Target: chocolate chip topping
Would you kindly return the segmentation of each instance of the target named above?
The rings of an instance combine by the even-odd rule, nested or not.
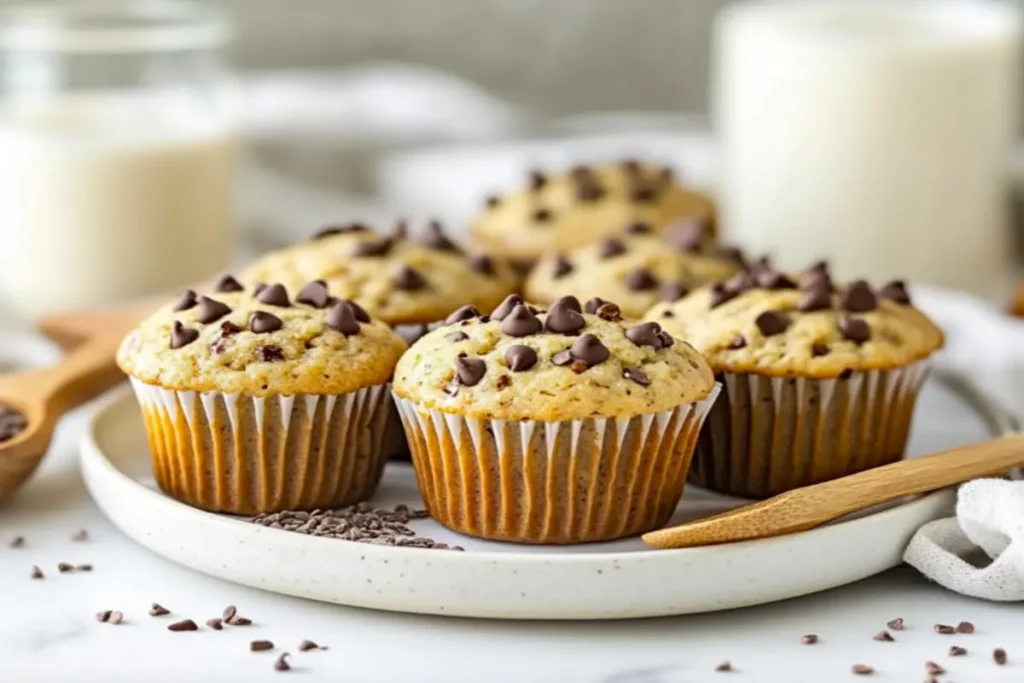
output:
[[[757,284],[762,288],[772,290],[793,289],[797,289],[797,284],[782,272],[770,270],[762,270],[756,275]]]
[[[610,303],[598,297],[596,297],[587,301],[584,308],[585,311],[590,314],[597,314],[597,311],[604,305]]]
[[[641,221],[636,221],[629,224],[626,229],[626,233],[634,235],[646,235],[652,232],[650,225]]]
[[[679,300],[688,294],[690,290],[685,284],[679,283],[668,283],[660,287],[659,292],[659,300],[665,302],[671,302]]]
[[[345,301],[353,308],[357,321],[364,323],[370,323],[371,319],[368,313],[358,304],[355,301],[347,300]]]
[[[668,244],[680,251],[697,252],[701,249],[705,231],[705,225],[700,221],[693,219],[675,221],[667,228],[664,234],[664,238]]]
[[[350,253],[353,257],[375,257],[387,255],[393,247],[395,242],[392,238],[385,237],[358,242],[352,246]]]
[[[427,285],[426,281],[420,273],[406,264],[402,264],[392,273],[391,282],[399,289],[405,291],[417,291],[422,289]]]
[[[789,326],[790,320],[786,313],[781,311],[769,310],[761,313],[755,319],[755,324],[764,336],[768,337],[783,333]]]
[[[360,329],[360,325],[356,318],[356,313],[350,302],[346,301],[339,301],[327,313],[325,320],[327,326],[345,335],[346,337],[358,334]]]
[[[725,283],[725,287],[729,290],[738,294],[745,292],[752,289],[756,288],[758,284],[753,273],[749,271],[742,271],[729,278]]]
[[[536,170],[532,170],[529,174],[529,186],[532,191],[538,191],[547,185],[548,180],[545,174]]]
[[[500,326],[501,332],[512,337],[522,337],[531,335],[541,331],[542,327],[541,321],[529,310],[525,304],[520,304],[515,306],[509,314],[502,319]]]
[[[179,349],[195,341],[199,336],[199,332],[194,329],[186,327],[179,321],[173,321],[170,343],[170,349]]]
[[[591,367],[607,360],[610,356],[610,352],[608,348],[604,346],[596,336],[590,333],[586,333],[577,338],[572,345],[569,350],[573,358],[586,364],[587,367]]]
[[[455,331],[444,336],[446,340],[452,343],[456,343],[467,340],[470,337],[464,332],[460,331]]]
[[[239,292],[244,290],[243,286],[231,275],[223,275],[214,286],[214,291],[220,293],[235,292]]]
[[[285,358],[283,349],[279,346],[275,345],[269,345],[260,347],[260,357],[262,361],[267,362],[283,361]]]
[[[857,344],[862,344],[870,339],[871,334],[869,325],[864,319],[849,317],[844,317],[839,322],[839,328],[844,338]]]
[[[478,254],[471,256],[468,260],[468,265],[471,271],[487,276],[493,276],[495,273],[494,261],[491,257],[485,254]]]
[[[653,289],[658,286],[658,282],[652,274],[645,268],[640,267],[627,274],[624,283],[627,288],[632,291],[645,291]]]
[[[457,245],[453,242],[444,234],[443,227],[440,222],[436,220],[432,220],[428,224],[423,234],[418,241],[422,245],[432,249],[444,251],[459,251]]]
[[[827,344],[823,342],[813,342],[811,349],[812,357],[820,357],[828,354],[830,350]]]
[[[197,321],[204,324],[212,323],[230,313],[232,309],[224,303],[208,297],[203,296],[199,299],[197,313]]]
[[[642,386],[647,386],[650,384],[650,380],[644,371],[639,368],[627,367],[623,369],[623,374],[624,378],[629,379]]]
[[[557,256],[554,263],[553,278],[555,279],[559,279],[569,274],[573,271],[573,265],[563,256]]]
[[[798,310],[805,312],[810,312],[830,309],[832,305],[831,289],[822,286],[813,288],[806,289],[798,301],[797,306]]]
[[[262,311],[256,311],[251,314],[249,323],[250,330],[254,333],[259,334],[270,333],[279,330],[283,325],[283,321],[276,316],[268,312]]]
[[[715,283],[710,287],[709,294],[709,307],[713,309],[736,297],[737,293],[729,289],[722,283]]]
[[[502,200],[499,196],[495,195],[489,195],[484,199],[485,206],[489,209],[493,209],[499,206]]]
[[[324,309],[331,300],[325,280],[315,280],[302,287],[296,298],[297,302],[303,304],[319,309]]]
[[[505,357],[506,362],[510,370],[514,372],[520,372],[528,370],[534,367],[537,362],[538,358],[536,351],[530,347],[523,345],[512,345],[506,350]]]
[[[524,301],[520,295],[516,294],[511,294],[492,312],[490,316],[492,319],[500,321],[510,314],[515,307],[524,303]]]
[[[481,359],[469,358],[464,355],[460,355],[455,360],[455,364],[456,376],[460,384],[464,386],[474,386],[480,382],[486,373],[486,363]]]
[[[667,347],[672,345],[671,337],[664,332],[659,324],[655,322],[646,322],[627,329],[624,335],[637,346],[649,346],[657,350]]]
[[[903,305],[911,305],[911,300],[904,281],[900,280],[895,280],[886,284],[880,289],[878,293],[881,298],[893,301]]]
[[[747,343],[745,338],[741,335],[736,335],[731,341],[727,348],[733,350],[737,350],[746,347]]]
[[[626,252],[626,247],[622,240],[615,238],[605,238],[600,244],[598,250],[598,254],[601,259],[608,259],[622,254]]]
[[[554,305],[559,305],[566,306],[578,313],[582,313],[583,309],[578,298],[572,295],[567,295],[561,297],[555,301]]]
[[[195,291],[191,290],[187,290],[182,293],[181,297],[173,308],[173,311],[177,312],[190,309],[197,304],[197,296]]]
[[[367,226],[357,223],[352,223],[344,226],[328,226],[320,230],[313,234],[311,239],[316,240],[325,238],[331,236],[350,233],[365,232],[370,231]]]
[[[568,302],[564,302],[560,301],[551,307],[546,318],[545,326],[548,331],[561,334],[576,334],[585,327],[586,321],[582,314]],[[576,307],[579,305],[577,300]]]
[[[541,207],[533,211],[532,218],[535,222],[540,223],[549,222],[552,218],[553,214],[549,209]]]
[[[592,170],[587,167],[579,167],[571,174],[575,185],[576,198],[581,202],[586,203],[598,201],[604,197],[605,191],[598,181]]]
[[[877,298],[866,281],[862,280],[857,280],[849,285],[842,298],[842,306],[845,310],[853,312],[866,312],[874,310],[877,306]]]
[[[286,288],[281,283],[275,283],[264,288],[256,295],[256,299],[262,303],[278,307],[290,307],[290,301]]]
[[[471,305],[463,305],[448,316],[445,320],[445,325],[450,325],[475,318],[481,315],[478,309],[477,309]]]

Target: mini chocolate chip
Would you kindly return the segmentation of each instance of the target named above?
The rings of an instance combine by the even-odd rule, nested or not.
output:
[[[223,620],[228,621],[234,619],[237,615],[237,608],[233,605],[227,605],[222,612],[222,616]]]
[[[801,642],[802,644],[809,645],[817,644],[819,640],[818,636],[815,634],[807,634],[802,637]]]
[[[326,282],[323,280],[315,280],[302,287],[296,298],[297,302],[319,309],[325,308],[330,301],[331,298],[329,294]]]
[[[301,652],[305,652],[313,650],[322,649],[327,649],[326,647],[322,648],[316,643],[310,640],[306,639],[299,644],[298,648]]]
[[[551,359],[552,363],[557,366],[563,366],[568,365],[573,362],[573,358],[570,349],[561,351],[554,354]]]
[[[934,676],[945,674],[946,670],[938,664],[932,661],[926,661],[924,665],[925,671],[928,674]]]
[[[34,565],[31,570],[30,575],[30,579],[37,580],[44,579],[45,575],[39,567]]]
[[[964,656],[968,654],[967,649],[959,646],[951,646],[948,652],[948,656],[953,657]]]
[[[368,313],[358,304],[354,301],[350,300],[343,300],[352,307],[356,317],[356,320],[362,323],[368,323],[372,321]]]
[[[881,642],[894,642],[895,640],[891,634],[887,631],[883,630],[873,636],[873,640]]]
[[[257,296],[267,287],[267,283],[257,282],[253,287],[253,296]]]
[[[880,289],[878,293],[881,298],[890,300],[903,305],[911,305],[911,300],[904,281],[900,280],[895,280],[886,284]]]
[[[501,204],[501,197],[494,195],[489,195],[484,199],[485,206],[489,209],[493,209],[497,207]]]
[[[535,222],[540,223],[549,222],[552,218],[552,213],[549,209],[541,207],[533,211],[532,218]]]
[[[195,306],[197,302],[196,292],[192,290],[186,290],[175,305],[173,311],[177,312],[189,309]]]
[[[393,224],[388,236],[394,241],[406,239],[408,235],[408,222],[405,220],[398,220]]]
[[[249,321],[250,330],[254,333],[259,334],[270,333],[279,330],[283,325],[283,321],[279,318],[270,313],[263,311],[256,311],[251,314]]]
[[[170,614],[170,610],[167,609],[158,603],[153,602],[149,611],[149,615],[155,617],[165,616]]]
[[[845,310],[853,312],[866,312],[874,310],[877,306],[877,298],[866,281],[862,280],[858,280],[850,284],[844,293],[842,301],[842,306]]]
[[[718,672],[729,672],[733,671],[731,663],[727,661],[724,661],[716,666],[715,671]]]
[[[958,633],[963,634],[971,634],[975,632],[975,626],[971,622],[963,621],[957,625],[956,629]]]
[[[509,314],[510,314],[515,307],[524,303],[524,301],[520,295],[516,294],[511,294],[505,298],[501,304],[491,312],[490,319],[501,321]]]
[[[523,345],[512,345],[506,350],[505,357],[506,362],[510,370],[514,372],[521,372],[531,369],[537,363],[538,357],[536,351],[530,347]]]
[[[569,174],[575,181],[586,177],[593,177],[593,169],[587,165],[582,164],[571,167]]]
[[[256,295],[256,299],[262,303],[273,306],[285,308],[290,306],[290,300],[286,288],[280,283],[269,284]]]
[[[239,292],[244,290],[243,286],[233,277],[230,275],[223,275],[214,286],[214,291],[220,293]]]
[[[646,291],[654,289],[658,286],[658,281],[647,269],[642,267],[634,270],[627,274],[624,283],[627,288],[631,291]]]
[[[468,265],[471,270],[482,275],[489,276],[493,276],[495,273],[494,261],[491,257],[485,254],[477,254],[472,256],[468,260]]]
[[[58,571],[61,573],[66,573],[74,571],[74,566],[69,563],[65,562],[59,562],[57,565]]]
[[[814,342],[811,348],[811,352],[813,357],[818,357],[823,356],[828,354],[830,350],[827,344],[820,342]]]
[[[635,159],[627,158],[620,161],[619,164],[623,170],[628,175],[634,175],[640,172],[641,168],[640,162]]]
[[[260,357],[263,362],[273,362],[285,360],[283,349],[279,346],[275,345],[268,345],[260,348]]]
[[[741,335],[736,335],[731,341],[728,346],[729,349],[736,350],[746,347],[747,343],[745,338]]]
[[[545,326],[548,331],[560,334],[576,334],[586,326],[586,320],[580,312],[572,307],[571,303],[565,303],[559,302],[552,306],[547,315]]]
[[[186,327],[179,321],[173,321],[170,344],[170,349],[179,349],[195,341],[199,336],[199,332],[194,329]]]
[[[466,320],[470,320],[481,315],[478,309],[477,309],[471,305],[463,305],[452,313],[445,319],[444,324],[449,325],[455,324]]]
[[[459,342],[464,341],[470,337],[464,332],[460,331],[456,331],[445,335],[445,339],[450,342],[455,343]]]
[[[605,196],[605,191],[598,181],[592,170],[587,167],[579,167],[576,171],[571,174],[575,184],[575,191],[577,200],[584,203],[596,202]]]
[[[394,246],[394,239],[387,237],[382,237],[358,242],[353,245],[350,252],[351,256],[356,257],[375,257],[387,255]]]
[[[857,344],[862,344],[870,339],[871,334],[869,324],[864,319],[849,317],[844,317],[839,322],[839,328],[844,338]]]
[[[659,292],[659,300],[665,302],[671,302],[676,301],[686,296],[690,292],[689,287],[682,283],[669,283],[660,287]]]
[[[202,295],[199,300],[197,314],[197,321],[204,324],[212,323],[229,314],[232,309],[224,303]]]
[[[830,276],[826,273],[815,272],[807,272],[801,276],[799,284],[800,290],[823,289],[830,292],[835,288]]]
[[[779,271],[764,270],[757,273],[757,283],[762,288],[772,290],[793,289],[797,288],[797,284],[783,273]]]
[[[993,660],[997,665],[1002,666],[1006,664],[1007,660],[1007,654],[1005,650],[1001,648],[997,648],[993,650]]]
[[[723,304],[736,297],[737,293],[729,289],[722,283],[714,283],[709,290],[709,307],[713,309]]]
[[[646,235],[652,233],[652,229],[649,224],[642,221],[634,221],[627,226],[626,231],[628,234],[637,235]]]
[[[725,283],[725,287],[729,290],[738,294],[756,288],[758,284],[753,274],[748,271],[742,271],[729,278]]]
[[[368,232],[370,228],[359,223],[352,223],[342,226],[328,226],[321,229],[312,235],[311,239],[316,240],[332,236],[343,234],[363,232]]]
[[[583,311],[579,299],[571,294],[558,298],[553,305],[559,305],[566,306],[578,313],[582,313]]]
[[[440,222],[436,220],[432,220],[428,224],[423,234],[418,241],[422,245],[435,250],[448,251],[459,251],[457,245],[453,242],[444,234],[443,227]]]
[[[828,288],[816,287],[805,290],[798,301],[797,308],[802,312],[810,312],[830,309],[832,304],[831,292]]]
[[[644,387],[649,386],[650,380],[644,371],[639,368],[627,367],[623,369],[623,377],[631,380]]]
[[[573,271],[573,266],[564,256],[557,256],[554,261],[553,278],[555,279],[559,279],[569,274]]]
[[[254,640],[250,642],[250,651],[255,652],[259,652],[272,650],[274,646],[273,642],[268,640]]]
[[[657,350],[665,346],[664,342],[659,335],[662,331],[661,326],[655,322],[645,322],[629,328],[625,332],[625,337],[638,346],[649,346]]]
[[[176,632],[197,631],[198,627],[192,619],[188,619],[173,623],[167,626],[168,631]]]
[[[763,335],[767,337],[782,333],[787,329],[790,323],[789,317],[782,311],[769,310],[763,312],[755,318],[755,324]]]
[[[501,332],[512,337],[522,337],[531,335],[540,332],[543,326],[540,320],[523,304],[519,304],[513,308],[509,314],[502,319],[500,326]]]
[[[391,281],[398,289],[406,291],[417,291],[423,289],[426,285],[426,281],[420,273],[406,264],[401,264],[392,274]]]
[[[225,620],[227,624],[234,626],[248,626],[252,625],[252,620],[248,618],[241,616],[236,616]]]
[[[346,337],[358,334],[360,330],[360,325],[356,318],[355,311],[352,306],[348,301],[339,301],[330,310],[327,314],[325,320],[327,326],[341,333]]]
[[[697,252],[701,250],[706,228],[704,223],[695,219],[685,219],[673,222],[665,231],[664,238],[669,245],[680,251],[691,252]]]
[[[455,365],[456,375],[459,383],[464,386],[474,386],[480,382],[486,373],[486,365],[484,360],[476,358],[469,358],[464,355],[460,355],[455,360]]]
[[[529,174],[529,185],[531,190],[536,191],[542,189],[548,182],[547,176],[543,173],[533,169]]]
[[[605,238],[600,244],[598,250],[598,254],[601,259],[608,259],[622,254],[626,252],[626,247],[622,240],[615,238]]]
[[[610,357],[610,352],[608,348],[604,346],[596,336],[590,333],[586,333],[577,338],[570,348],[570,352],[573,358],[583,362],[589,367],[602,363]]]
[[[662,348],[668,348],[674,345],[675,341],[673,337],[667,331],[661,330],[663,331],[658,332],[658,337],[661,344]]]
[[[599,308],[608,302],[598,297],[596,297],[587,301],[584,308],[585,312],[591,314],[596,314]]]
[[[897,631],[902,631],[905,627],[905,623],[903,618],[896,618],[887,622],[887,627],[892,630]]]
[[[851,667],[851,672],[855,675],[871,675],[874,673],[874,669],[869,666],[860,664],[856,664]]]
[[[629,191],[629,197],[631,201],[638,203],[647,203],[655,200],[658,193],[656,188],[644,183],[636,183]]]
[[[602,319],[611,322],[618,322],[624,319],[623,318],[619,306],[610,302],[606,302],[597,308],[596,315]]]

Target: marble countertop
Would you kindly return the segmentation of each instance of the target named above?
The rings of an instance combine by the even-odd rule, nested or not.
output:
[[[66,420],[43,467],[24,489],[0,509],[0,680],[24,683],[73,679],[77,681],[280,681],[283,675],[308,680],[371,683],[376,681],[654,683],[692,683],[727,680],[792,683],[863,679],[850,673],[852,664],[870,665],[877,673],[863,680],[924,681],[924,661],[933,660],[950,671],[944,682],[1019,681],[1024,677],[1024,620],[1020,606],[987,603],[946,592],[904,566],[857,584],[796,600],[724,613],[623,622],[515,623],[389,614],[304,601],[241,587],[184,569],[132,543],[104,519],[85,491],[77,467],[77,439],[84,425],[82,412]],[[172,618],[191,618],[201,625],[230,603],[255,622],[252,626],[174,634],[165,628]],[[975,634],[950,636],[935,634],[934,623],[974,622]],[[896,642],[877,642],[871,638],[896,616],[905,619],[908,629],[894,634]],[[126,622],[116,626],[96,622],[96,611],[121,610]],[[291,652],[292,670],[283,674],[272,669],[279,652]],[[250,653],[249,640],[270,639],[276,646],[272,652]],[[58,573],[57,563],[92,564],[92,572]],[[154,600],[173,611],[171,617],[153,618],[146,613]],[[991,659],[994,647],[1006,648],[1010,663],[998,668]],[[308,638],[330,649],[300,653],[296,646]],[[955,644],[969,649],[967,657],[949,658],[948,649]],[[26,546],[17,550],[6,545],[14,536],[24,536]],[[45,570],[46,580],[29,579],[33,564]],[[816,645],[801,645],[801,637],[811,632],[820,638]],[[90,540],[78,543],[71,538],[79,529],[87,529]],[[714,671],[724,660],[732,664],[733,673]]]

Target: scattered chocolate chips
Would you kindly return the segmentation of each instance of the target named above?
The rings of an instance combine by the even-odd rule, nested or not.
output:
[[[493,276],[495,273],[495,267],[493,259],[489,256],[485,254],[477,254],[472,256],[468,260],[468,267],[474,272],[487,276]]]
[[[274,670],[281,672],[289,671],[291,668],[287,661],[289,654],[287,653],[282,653],[275,662],[274,666]]]
[[[877,307],[878,301],[876,296],[866,281],[862,280],[857,280],[849,285],[842,298],[842,305],[843,309],[853,312],[867,312],[873,310]]]
[[[360,325],[356,318],[356,313],[350,302],[346,301],[338,301],[327,314],[325,320],[327,326],[341,333],[347,337],[358,334],[360,330]]]
[[[931,661],[926,661],[924,664],[926,674],[933,676],[941,675],[946,673],[946,670],[941,666],[935,662]]]
[[[33,566],[30,575],[30,579],[44,579],[45,577],[41,569],[37,566]]]
[[[625,286],[632,291],[645,291],[653,289],[658,286],[658,282],[652,274],[646,269],[641,267],[630,272],[625,279]]]
[[[359,223],[351,223],[343,226],[328,226],[321,229],[313,234],[311,239],[316,240],[336,235],[363,232],[368,232],[370,228]]]
[[[903,305],[911,305],[911,300],[904,281],[900,280],[895,280],[886,284],[879,290],[878,295],[883,299],[890,300]]]
[[[232,308],[221,302],[203,295],[199,300],[196,321],[205,324],[210,324],[231,313]]]
[[[60,562],[57,564],[57,568],[60,573],[68,573],[74,571],[74,566],[69,563],[65,562]]]
[[[212,629],[212,630],[219,631],[223,630],[223,620],[220,618],[211,618],[206,621],[206,626]]]
[[[405,291],[417,291],[422,289],[427,285],[426,281],[420,273],[408,265],[404,264],[396,269],[392,274],[391,281],[398,289]]]
[[[963,621],[956,626],[956,631],[961,634],[971,634],[975,632],[975,626],[971,622]]]
[[[596,336],[590,333],[586,333],[577,338],[570,348],[570,352],[573,358],[585,364],[587,368],[592,367],[605,361],[610,357],[610,352],[608,348],[604,346]]]
[[[469,336],[465,332],[459,331],[455,331],[444,336],[446,340],[453,343],[457,343],[469,339]]]
[[[844,338],[857,344],[862,344],[870,339],[871,333],[869,324],[864,319],[849,317],[844,317],[839,322],[839,328]]]
[[[626,230],[627,234],[636,235],[645,235],[650,234],[652,230],[649,224],[642,221],[634,221],[627,226]]]
[[[812,344],[811,351],[812,357],[818,357],[823,356],[828,354],[830,350],[828,345],[823,342],[815,342]]]
[[[79,564],[74,567],[74,571],[85,572],[90,572],[93,570],[93,566],[90,564]]]
[[[176,632],[197,631],[199,628],[193,620],[189,619],[185,619],[171,624],[167,626],[168,631]]]
[[[1005,650],[1001,648],[997,648],[993,650],[993,660],[997,665],[1002,666],[1006,664],[1007,660],[1007,654]]]
[[[81,529],[72,535],[71,540],[75,542],[85,542],[89,540],[89,535],[87,529]]]
[[[214,286],[214,291],[220,293],[239,292],[244,291],[244,287],[231,275],[223,275]]]
[[[256,295],[256,299],[262,303],[278,307],[290,307],[290,300],[286,288],[280,283],[269,284]]]
[[[350,252],[351,256],[358,258],[365,258],[385,256],[392,250],[395,242],[392,238],[384,237],[361,241],[353,245]]]
[[[667,344],[666,342],[665,335],[660,325],[656,322],[645,322],[629,328],[625,332],[625,337],[638,346],[649,346],[657,350],[664,348],[672,344],[670,336]]]
[[[856,664],[851,667],[851,672],[855,675],[860,675],[862,676],[871,675],[874,673],[874,669],[869,666],[861,664]]]
[[[173,321],[170,343],[170,349],[179,349],[195,341],[199,336],[199,332],[194,329],[186,327],[179,321]]]
[[[725,661],[716,666],[715,671],[718,672],[730,672],[733,670],[730,662]]]
[[[20,412],[12,407],[0,404],[0,443],[8,441],[14,438],[24,431],[28,424],[27,418]]]
[[[506,362],[510,370],[514,372],[520,372],[529,370],[536,365],[538,358],[536,351],[530,347],[523,345],[512,345],[506,350],[505,357]]]
[[[547,315],[545,323],[545,327],[548,331],[560,334],[576,334],[586,326],[586,321],[582,314],[569,303],[558,302],[552,306]],[[579,307],[578,300],[575,305]]]
[[[679,283],[668,283],[660,287],[659,292],[659,300],[665,302],[673,302],[682,298],[688,294],[690,290],[685,284]]]
[[[801,643],[805,645],[809,645],[818,644],[819,640],[818,636],[814,634],[805,634],[801,639]]]
[[[512,337],[524,337],[540,332],[543,326],[540,320],[529,310],[525,304],[519,304],[513,308],[511,312],[502,319],[500,326],[501,332]]]
[[[714,283],[709,290],[709,307],[713,309],[723,304],[736,297],[737,293],[728,288],[722,283]]]
[[[255,311],[250,315],[249,325],[251,332],[258,334],[271,333],[282,328],[284,322],[279,318],[270,313],[262,311]]]
[[[297,303],[305,304],[317,309],[322,309],[326,307],[331,300],[325,280],[315,280],[304,285],[300,290],[296,298]]]
[[[805,312],[810,312],[830,309],[832,304],[831,295],[831,289],[823,287],[814,287],[805,290],[798,301],[797,306],[798,310]]]
[[[173,311],[177,312],[189,309],[193,307],[197,304],[197,296],[195,291],[191,290],[186,290],[175,305]]]
[[[904,630],[905,626],[904,620],[901,618],[897,618],[887,622],[887,627],[892,630],[896,631],[900,631]]]
[[[272,650],[274,646],[273,642],[268,640],[254,640],[250,642],[250,652],[260,652]]]
[[[536,191],[541,189],[547,185],[548,180],[545,174],[536,170],[529,171],[529,186],[531,190]]]
[[[473,319],[481,316],[481,315],[478,309],[471,305],[463,305],[448,316],[445,320],[445,325],[452,325],[464,321]]]
[[[501,321],[506,317],[518,306],[524,304],[522,297],[517,294],[510,294],[503,301],[490,315],[491,319]]]
[[[9,542],[8,546],[13,549],[19,549],[25,547],[26,543],[24,536],[16,536]]]
[[[644,387],[649,386],[650,381],[646,373],[640,368],[627,367],[623,369],[623,377],[631,380]]]
[[[895,640],[891,634],[887,631],[883,630],[873,636],[873,640],[883,642],[894,642]]]
[[[307,639],[302,641],[301,642],[297,649],[302,652],[305,652],[313,650],[326,650],[326,647],[322,647],[313,641]]]
[[[947,654],[951,657],[966,656],[968,653],[967,649],[959,646],[951,646]]]
[[[169,615],[170,611],[158,603],[153,602],[149,611],[149,615],[153,617],[159,617]]]
[[[789,316],[782,311],[770,310],[763,312],[756,317],[754,321],[760,332],[766,337],[768,337],[783,333],[789,327],[790,321]]]
[[[741,335],[735,335],[727,347],[732,350],[736,350],[741,349],[746,347],[747,343],[746,339]]]
[[[626,247],[622,240],[612,237],[604,239],[598,246],[598,256],[602,259],[608,259],[622,254],[626,252]]]
[[[934,631],[939,634],[948,635],[955,634],[957,630],[953,626],[941,624],[936,624],[934,627]]]
[[[114,625],[118,625],[124,622],[124,616],[122,612],[118,611],[105,610],[97,613],[96,616],[96,620],[101,623],[108,623]]]
[[[669,245],[680,251],[689,252],[700,252],[703,243],[706,227],[703,222],[695,219],[686,219],[673,222],[665,231],[664,238]]]
[[[474,386],[480,382],[486,373],[486,363],[481,359],[473,358],[469,358],[464,355],[461,355],[455,358],[455,369],[458,382],[463,386]]]
[[[461,547],[439,543],[427,538],[417,537],[415,533],[407,524],[410,520],[427,518],[429,514],[424,510],[413,510],[404,505],[398,505],[391,510],[375,509],[371,504],[363,502],[346,508],[333,510],[301,511],[290,511],[262,514],[248,521],[264,526],[310,535],[380,545],[411,547],[430,549],[463,551]]]
[[[763,270],[758,273],[756,277],[757,283],[761,288],[772,290],[795,289],[798,285],[783,273],[779,271]]]

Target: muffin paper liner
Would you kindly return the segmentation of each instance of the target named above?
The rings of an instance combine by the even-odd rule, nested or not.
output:
[[[673,514],[680,498],[700,428],[720,389],[717,385],[704,400],[667,411],[624,418],[595,418],[550,422],[470,418],[431,409],[395,395],[395,399],[408,439],[421,494],[432,517],[454,531],[489,539],[529,543],[563,544],[602,541],[639,534],[663,526]]]
[[[718,379],[724,383],[723,397],[710,412],[701,434],[688,480],[695,485],[731,495],[752,498],[766,498],[789,490],[841,477],[902,459],[915,403],[928,371],[928,361],[921,361],[901,369],[860,373],[837,379],[783,378],[727,373]]]
[[[156,480],[161,489],[178,500],[206,510],[249,515],[275,511],[337,507],[369,499],[380,480],[386,460],[384,446],[392,406],[388,385],[377,385],[341,395],[311,395],[258,397],[218,392],[173,391],[132,379],[132,384],[143,412]]]

